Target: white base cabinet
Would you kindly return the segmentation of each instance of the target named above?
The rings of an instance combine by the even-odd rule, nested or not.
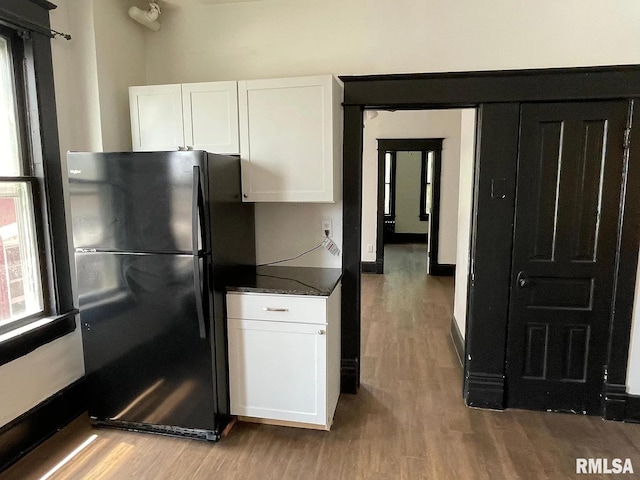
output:
[[[130,108],[132,132],[132,147],[134,151],[170,151],[182,149],[207,151],[220,154],[239,154],[238,106],[237,101],[237,82],[233,81],[151,86],[137,86],[129,88]]]
[[[330,430],[340,391],[340,284],[329,297],[260,294],[231,292],[227,294],[228,340],[231,413],[246,419],[270,423]]]

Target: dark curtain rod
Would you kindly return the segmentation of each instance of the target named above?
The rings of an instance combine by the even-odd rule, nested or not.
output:
[[[36,24],[19,16],[7,11],[0,7],[0,24],[29,33],[33,32],[44,35],[50,38],[54,38],[57,36],[61,36],[67,40],[71,40],[71,35],[53,30],[46,26]]]

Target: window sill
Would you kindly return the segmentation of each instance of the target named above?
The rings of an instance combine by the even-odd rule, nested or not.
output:
[[[52,317],[48,317],[33,321],[29,324],[0,335],[0,366],[10,362],[27,354],[42,346],[75,330],[76,326],[76,322],[75,317],[79,310],[74,310],[65,314]]]

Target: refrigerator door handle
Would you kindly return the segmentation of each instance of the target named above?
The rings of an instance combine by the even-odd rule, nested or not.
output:
[[[207,338],[203,301],[199,249],[199,233],[203,230],[200,226],[200,222],[203,217],[201,214],[202,202],[202,195],[200,185],[200,170],[198,166],[193,166],[193,173],[192,222],[192,243],[193,265],[193,272],[196,307],[199,327],[200,337],[204,339]],[[206,269],[206,261],[204,267]]]

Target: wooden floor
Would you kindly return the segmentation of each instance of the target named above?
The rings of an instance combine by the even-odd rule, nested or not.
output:
[[[453,284],[451,278],[430,278],[425,275],[425,246],[416,245],[395,245],[386,248],[386,275],[363,275],[362,387],[358,395],[342,395],[331,433],[261,425],[239,424],[219,444],[104,429],[92,429],[84,417],[75,421],[0,476],[4,479],[38,479],[95,432],[97,439],[50,478],[57,479],[315,479],[534,479],[593,478],[597,476],[574,475],[576,457],[630,458],[637,475],[640,471],[640,425],[607,422],[599,418],[513,410],[501,412],[465,408],[461,396],[461,371],[449,337]]]

